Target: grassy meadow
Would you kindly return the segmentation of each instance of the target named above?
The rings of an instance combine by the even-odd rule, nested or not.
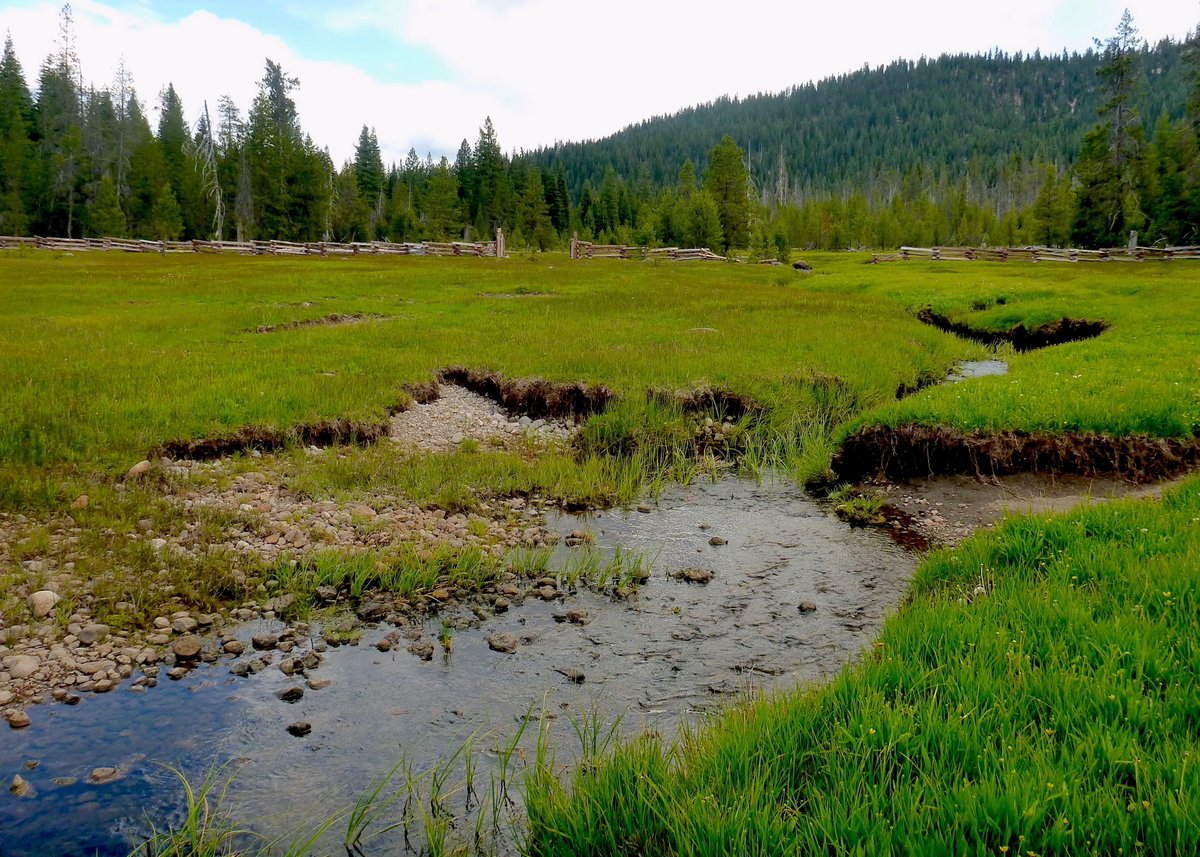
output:
[[[747,265],[571,261],[560,255],[508,259],[283,259],[0,253],[0,511],[32,521],[16,558],[37,555],[37,527],[87,490],[93,503],[71,513],[85,531],[77,550],[111,567],[119,537],[143,517],[170,529],[183,511],[155,502],[153,485],[116,490],[123,473],[161,442],[227,433],[246,425],[286,427],[328,417],[378,420],[407,399],[403,387],[456,364],[522,377],[608,385],[620,398],[585,424],[574,447],[539,456],[476,449],[418,456],[379,445],[330,456],[282,455],[292,490],[351,499],[382,485],[422,505],[466,509],[488,497],[534,493],[550,500],[599,504],[631,501],[663,480],[696,474],[695,428],[704,418],[647,391],[723,387],[762,406],[738,419],[733,451],[750,473],[780,468],[801,480],[824,472],[837,442],[862,425],[920,423],[975,429],[1090,431],[1181,438],[1200,436],[1200,267],[1181,263],[1081,265],[914,262],[867,266],[859,254],[813,254],[814,273]],[[650,737],[624,745],[562,783],[549,763],[535,768],[526,792],[530,854],[1180,854],[1200,851],[1200,787],[1194,782],[1200,727],[1200,483],[1193,478],[1159,501],[1114,503],[1064,516],[1021,518],[930,557],[872,651],[831,684],[746,702],[677,739]],[[986,358],[988,349],[918,322],[914,311],[923,306],[987,330],[1073,317],[1109,323],[1099,338],[1020,354],[1001,347],[1010,374],[932,387],[897,401],[896,390],[943,378],[958,360]],[[177,585],[208,607],[228,597],[232,568],[180,567]],[[335,314],[368,316],[353,324],[253,332],[258,328]],[[297,573],[329,580],[354,571],[318,563]],[[426,571],[414,558],[402,585],[419,587]]]

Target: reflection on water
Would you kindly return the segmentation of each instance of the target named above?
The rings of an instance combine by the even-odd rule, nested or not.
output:
[[[534,596],[476,627],[454,632],[452,657],[421,661],[401,647],[383,654],[372,645],[391,628],[368,629],[360,645],[330,649],[316,675],[333,683],[288,705],[274,693],[299,682],[272,666],[256,676],[234,678],[226,660],[139,695],[122,690],[86,699],[77,707],[44,706],[34,712],[33,727],[0,738],[0,772],[7,782],[18,772],[35,787],[35,797],[0,796],[0,855],[124,854],[147,814],[160,825],[179,802],[176,779],[153,761],[169,762],[199,778],[208,767],[230,761],[239,772],[228,794],[232,810],[265,831],[279,835],[354,802],[368,782],[388,771],[403,753],[420,771],[474,735],[485,766],[496,764],[490,749],[514,734],[527,711],[546,712],[548,733],[561,761],[569,761],[578,742],[570,720],[590,710],[609,720],[620,715],[623,734],[650,728],[665,734],[696,713],[722,704],[741,689],[792,685],[829,676],[868,644],[902,596],[915,561],[880,534],[844,527],[791,485],[730,480],[670,489],[650,515],[625,510],[559,518],[551,524],[565,534],[578,527],[592,531],[598,548],[642,551],[654,562],[653,578],[626,602],[583,590],[563,601],[545,602]],[[522,640],[515,655],[492,652],[484,638],[495,630],[513,633]],[[668,571],[699,566],[715,573],[706,586],[670,579]],[[97,766],[119,766],[122,778],[106,785],[91,785],[87,775]],[[372,843],[371,854],[402,853],[402,838]],[[568,607],[588,610],[586,624],[556,621]],[[285,727],[298,719],[312,723],[310,735],[294,739]],[[242,639],[278,622],[238,628]],[[536,730],[529,729],[522,743],[531,754]],[[442,618],[431,618],[426,631],[436,637]],[[817,605],[812,613],[799,610],[802,600]],[[708,542],[714,535],[728,542],[717,547]]]

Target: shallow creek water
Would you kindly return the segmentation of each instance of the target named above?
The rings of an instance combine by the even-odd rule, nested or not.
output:
[[[564,515],[550,523],[561,532],[589,529],[599,548],[641,551],[653,561],[653,578],[625,602],[582,590],[564,601],[548,602],[532,597],[474,628],[454,632],[452,657],[421,661],[403,648],[382,654],[372,644],[392,628],[368,628],[360,645],[330,648],[315,675],[333,683],[288,705],[274,693],[297,682],[273,666],[257,675],[235,679],[226,659],[137,695],[122,688],[108,695],[87,697],[77,706],[50,705],[39,710],[30,728],[0,734],[0,774],[6,784],[18,773],[34,787],[34,796],[0,795],[0,856],[125,854],[148,817],[169,823],[180,802],[177,780],[154,762],[176,765],[197,779],[211,766],[229,762],[239,771],[227,798],[234,815],[279,834],[353,803],[371,779],[386,773],[404,752],[417,771],[450,754],[473,732],[486,769],[496,758],[487,751],[514,735],[527,711],[547,713],[547,733],[560,761],[569,762],[580,747],[570,721],[590,711],[609,721],[620,715],[622,735],[652,728],[665,735],[745,688],[786,687],[831,676],[869,644],[904,592],[916,560],[877,532],[847,528],[792,485],[731,480],[670,488],[650,514],[618,510],[581,516]],[[523,638],[515,655],[492,652],[484,638],[496,630]],[[685,567],[709,568],[715,577],[704,585],[673,580],[667,573]],[[117,781],[93,786],[87,777],[99,765],[119,768]],[[403,853],[399,833],[371,845],[370,854]],[[583,626],[554,620],[569,608],[586,608],[591,620]],[[234,629],[240,639],[281,625],[267,621]],[[311,735],[294,738],[284,728],[297,719],[312,723]],[[528,729],[521,746],[531,754],[537,726]],[[559,671],[583,672],[584,682],[574,684]],[[435,637],[441,619],[430,618],[427,631]],[[800,612],[800,601],[814,602],[816,611]]]

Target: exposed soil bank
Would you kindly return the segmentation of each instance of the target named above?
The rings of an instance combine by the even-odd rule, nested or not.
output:
[[[1009,342],[1016,351],[1022,352],[1065,343],[1090,339],[1098,336],[1109,327],[1106,322],[1082,319],[1062,318],[1031,329],[1022,324],[1016,324],[1004,332],[973,327],[963,322],[956,322],[926,306],[917,312],[918,320],[944,331],[991,346]]]
[[[997,478],[980,479],[972,476],[943,476],[900,483],[869,484],[867,490],[886,499],[882,512],[885,519],[884,526],[899,543],[920,549],[936,546],[953,546],[979,529],[992,527],[1006,516],[1016,514],[1066,513],[1082,505],[1093,505],[1115,499],[1142,499],[1161,496],[1164,489],[1176,484],[1178,480],[1148,484],[1135,484],[1110,477],[1050,476],[1025,473]]]
[[[347,325],[369,320],[384,320],[387,316],[371,313],[359,313],[349,314],[333,313],[323,317],[276,324],[261,325],[253,328],[252,332],[260,334],[271,333],[311,327]]]
[[[758,413],[763,410],[761,405],[748,397],[727,389],[704,386],[685,390],[667,391],[652,389],[648,391],[648,397],[661,401],[675,401],[688,413],[717,413],[728,419],[737,420],[748,414]]]
[[[1152,481],[1184,473],[1200,465],[1200,440],[1136,436],[1120,437],[1091,433],[1054,434],[1022,431],[966,432],[950,427],[909,425],[896,427],[866,426],[845,441],[830,465],[841,481],[855,482],[874,477],[896,481],[938,475],[962,474],[980,476],[993,476],[1026,472],[1089,476],[1110,475],[1136,482]]]
[[[172,459],[209,460],[248,450],[273,451],[297,443],[316,446],[328,446],[353,443],[362,444],[373,443],[388,435],[389,425],[387,420],[375,422],[340,419],[327,419],[282,429],[273,427],[245,426],[229,434],[208,438],[176,440],[162,445],[151,452],[150,458],[166,457]]]
[[[476,370],[460,366],[452,366],[442,370],[437,376],[441,383],[458,385],[493,400],[511,412],[523,414],[535,419],[543,418],[573,419],[578,421],[603,410],[617,397],[606,385],[588,385],[581,382],[571,383],[558,383],[539,378],[512,379],[496,372]]]

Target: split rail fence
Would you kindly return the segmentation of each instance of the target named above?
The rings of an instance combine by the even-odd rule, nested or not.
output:
[[[1020,248],[938,247],[929,248],[902,247],[898,253],[888,254],[874,254],[868,262],[873,263],[927,259],[938,261],[960,261],[1089,262],[1135,262],[1157,260],[1162,261],[1200,259],[1200,246],[1159,248],[1149,247],[1118,248],[1093,250],[1067,248],[1028,247]]]
[[[410,242],[404,243],[382,242],[362,242],[352,243],[264,241],[239,242],[227,241],[160,241],[139,239],[97,238],[80,239],[0,236],[0,250],[27,248],[74,252],[91,251],[109,251],[168,254],[189,253],[229,254],[249,256],[327,256],[364,255],[505,258],[506,248],[503,232],[497,229],[496,240],[491,242]]]
[[[724,261],[726,257],[713,253],[709,248],[651,248],[642,246],[597,244],[580,240],[573,236],[570,247],[570,258],[575,259],[599,259],[604,258],[627,259],[666,259],[674,261]]]

